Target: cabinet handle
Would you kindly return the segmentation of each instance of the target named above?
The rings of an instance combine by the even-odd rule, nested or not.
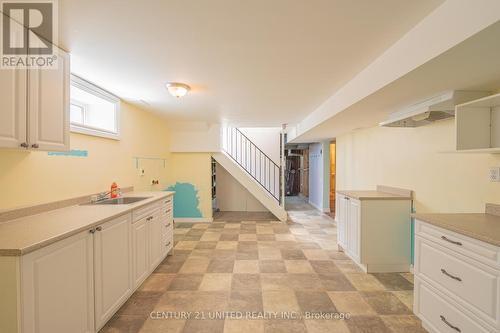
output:
[[[461,282],[462,280],[462,279],[456,276],[454,276],[448,273],[445,269],[441,269],[442,274],[443,274],[453,279]]]
[[[448,326],[458,332],[461,332],[461,329],[455,326],[448,322],[444,316],[442,315],[440,315],[440,317],[441,321],[442,321]]]
[[[164,212],[167,213],[168,213],[172,210],[170,209],[169,209]]]
[[[172,242],[168,242],[166,245],[167,248],[171,243]]]
[[[171,226],[171,223],[168,223],[166,226],[167,228]]]
[[[96,229],[96,231],[102,231],[102,227],[100,226],[99,225]]]
[[[35,144],[37,143],[31,145],[31,147],[35,149],[38,149],[39,148],[39,144]]]
[[[153,216],[149,216],[146,220],[147,221],[149,221],[153,219]]]
[[[24,148],[28,148],[29,147],[28,143],[24,142],[20,144],[20,147]]]
[[[460,246],[462,246],[462,243],[457,241],[454,241],[450,239],[445,236],[441,236],[441,239],[453,244]]]
[[[94,234],[96,230],[95,229],[91,229],[90,231],[89,229],[89,233]]]

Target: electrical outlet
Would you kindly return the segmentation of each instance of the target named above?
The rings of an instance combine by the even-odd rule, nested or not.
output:
[[[500,182],[500,167],[491,167],[489,173],[489,180],[492,182]]]

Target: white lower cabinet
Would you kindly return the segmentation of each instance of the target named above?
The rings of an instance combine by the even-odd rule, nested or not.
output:
[[[420,317],[425,328],[431,332],[437,333],[458,332],[500,332],[500,262],[490,259],[499,258],[500,248],[417,220],[415,227],[415,272],[414,311],[416,315]]]
[[[411,255],[411,230],[410,223],[411,199],[383,200],[361,200],[349,197],[338,192],[336,196],[338,210],[336,218],[338,231],[337,242],[344,252],[366,272],[405,272],[409,271]]]
[[[89,333],[94,332],[94,254],[93,235],[86,230],[78,234],[26,255],[21,258],[21,282],[20,286],[21,304],[21,323],[18,331],[25,333],[51,333],[60,332]]]
[[[95,321],[97,330],[101,328],[131,295],[133,286],[131,277],[132,267],[131,224],[131,215],[128,214],[97,227],[94,232],[94,269],[95,291]]]
[[[0,291],[8,290],[0,299],[0,309],[9,309],[9,316],[0,315],[0,332],[17,333],[93,333],[102,328],[130,296],[162,261],[172,248],[173,242],[173,220],[172,215],[161,213],[172,208],[172,200],[170,196],[166,206],[163,200],[155,202],[42,248],[19,257],[0,257]],[[139,217],[135,222],[133,216]]]
[[[149,266],[148,259],[149,255],[148,250],[149,250],[148,237],[148,228],[146,221],[146,217],[132,223],[132,230],[133,266],[133,282],[135,287],[140,285],[147,277],[149,272]]]
[[[149,240],[150,238],[149,247],[149,253],[150,265],[149,269],[152,271],[158,266],[163,259],[165,245],[162,240],[162,228],[161,222],[158,215],[154,215],[152,220],[149,223]]]

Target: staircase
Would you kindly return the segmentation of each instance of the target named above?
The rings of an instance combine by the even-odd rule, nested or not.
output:
[[[218,153],[214,153],[212,157],[273,214],[281,221],[287,221],[287,215],[282,198],[281,166],[277,164],[237,128],[227,127],[222,130],[222,151]]]

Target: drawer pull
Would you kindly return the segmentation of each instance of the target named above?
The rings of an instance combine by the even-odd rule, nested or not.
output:
[[[146,220],[147,221],[149,221],[153,219],[153,216],[149,216]]]
[[[445,275],[453,279],[461,282],[462,280],[461,278],[454,276],[448,273],[445,269],[441,269],[441,272]]]
[[[171,243],[172,242],[168,242],[166,245],[167,248]]]
[[[164,212],[167,214],[172,210],[170,209],[168,209]]]
[[[440,315],[440,317],[441,321],[442,321],[448,326],[458,332],[461,332],[461,329],[455,326],[448,322],[444,316],[442,315]]]
[[[462,243],[460,242],[451,240],[445,236],[441,236],[441,239],[453,244],[460,246],[462,246]]]
[[[166,226],[166,228],[169,228],[171,225],[171,223],[168,223]]]

